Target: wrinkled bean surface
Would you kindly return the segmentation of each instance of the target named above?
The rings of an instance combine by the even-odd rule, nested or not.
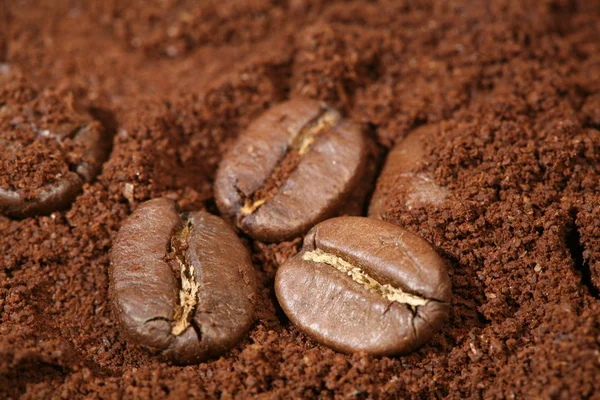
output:
[[[218,207],[223,215],[233,221],[242,230],[258,240],[269,241],[279,241],[289,239],[304,233],[316,223],[334,215],[358,186],[364,173],[367,155],[365,139],[358,125],[344,121],[339,113],[322,102],[306,99],[294,99],[273,107],[251,124],[224,158],[218,170],[215,182],[215,195]]]
[[[195,363],[222,354],[232,347],[246,334],[254,319],[254,298],[256,291],[256,281],[249,253],[230,227],[220,218],[205,212],[195,212],[182,217],[171,200],[162,198],[149,201],[139,206],[120,229],[111,251],[110,294],[114,313],[123,330],[132,341],[167,360],[181,364]]]
[[[415,350],[429,340],[447,318],[451,293],[451,286],[444,261],[426,241],[396,226],[381,220],[358,217],[339,217],[319,223],[306,235],[301,252],[283,264],[277,272],[275,285],[277,297],[284,311],[295,325],[318,341],[339,351],[348,353],[364,351],[374,355],[386,355],[405,354]]]

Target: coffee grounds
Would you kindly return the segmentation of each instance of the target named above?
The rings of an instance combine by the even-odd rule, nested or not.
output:
[[[30,97],[12,97],[10,103],[21,108],[48,95],[54,106],[41,109],[40,118],[50,118],[73,96],[114,134],[112,154],[97,179],[85,187],[69,210],[22,220],[0,219],[0,398],[94,397],[107,398],[249,397],[263,393],[268,397],[435,398],[592,398],[600,392],[600,186],[600,4],[597,0],[491,1],[485,2],[380,0],[375,2],[291,0],[213,1],[7,1],[0,4],[0,48],[1,93],[24,88]],[[163,364],[126,341],[120,333],[108,304],[108,249],[122,222],[140,202],[163,195],[175,200],[183,212],[204,209],[217,213],[211,188],[215,171],[224,152],[253,119],[272,105],[298,94],[324,100],[364,126],[385,149],[422,124],[439,124],[439,134],[428,141],[427,172],[452,194],[441,204],[409,209],[387,187],[384,218],[427,239],[449,260],[453,292],[450,320],[425,347],[408,356],[375,358],[365,354],[341,355],[314,342],[294,327],[280,310],[273,293],[273,279],[278,266],[298,251],[302,240],[268,245],[245,238],[259,276],[258,319],[246,339],[220,359],[185,367]],[[25,150],[36,185],[47,182],[65,163],[54,164],[51,146]],[[18,142],[25,146],[33,132],[21,130]]]
[[[53,91],[42,91],[27,83],[20,77],[0,77],[0,157],[1,163],[0,184],[2,188],[17,192],[26,199],[35,196],[40,188],[63,179],[65,174],[72,170],[83,161],[85,148],[74,140],[78,130],[91,122],[91,117],[77,110],[71,93],[60,93]]]

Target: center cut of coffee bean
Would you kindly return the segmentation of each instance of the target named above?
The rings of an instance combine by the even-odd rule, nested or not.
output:
[[[401,289],[388,284],[381,283],[369,275],[359,267],[355,266],[339,257],[334,254],[326,252],[320,249],[306,252],[302,255],[302,259],[306,261],[311,261],[328,265],[349,276],[354,281],[371,291],[378,293],[385,298],[389,300],[408,305],[411,309],[415,309],[416,307],[426,305],[430,300],[405,292]]]
[[[262,187],[257,190],[250,196],[244,200],[244,204],[240,211],[242,217],[252,214],[261,206],[274,197],[279,189],[298,166],[304,155],[309,152],[318,135],[327,132],[337,124],[341,119],[341,115],[335,110],[328,108],[324,108],[318,116],[302,127],[293,139],[287,152],[280,163],[275,168]]]
[[[179,269],[180,286],[179,295],[179,303],[175,310],[173,321],[172,334],[179,335],[185,331],[190,326],[190,322],[198,302],[198,294],[199,286],[195,279],[194,272],[194,268],[189,262],[187,255],[188,243],[193,227],[190,220],[184,222],[182,227],[173,235],[171,242],[170,254],[173,260],[176,262]]]

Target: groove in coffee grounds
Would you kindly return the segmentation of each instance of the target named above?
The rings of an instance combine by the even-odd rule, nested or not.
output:
[[[175,335],[179,335],[185,331],[190,325],[198,302],[198,294],[199,286],[194,277],[194,268],[189,262],[187,255],[188,243],[193,227],[190,220],[185,220],[181,228],[172,236],[169,252],[176,263],[179,269],[180,288],[179,293],[179,303],[176,307],[172,323],[171,333]]]
[[[375,292],[387,299],[393,302],[408,305],[413,311],[416,307],[426,305],[430,300],[406,292],[389,284],[384,284],[378,281],[374,278],[370,276],[360,268],[355,266],[335,255],[319,249],[307,252],[301,256],[303,260],[326,264],[349,276],[354,281],[371,291]]]
[[[304,155],[309,152],[318,135],[329,130],[337,124],[342,116],[336,111],[330,108],[324,108],[317,116],[303,127],[294,138],[286,154],[267,179],[262,187],[257,190],[251,195],[244,200],[244,204],[240,211],[242,217],[252,214],[265,203],[274,197],[277,192],[293,171],[296,169]]]
[[[575,220],[575,215],[572,215],[572,223],[570,223],[567,231],[565,241],[574,265],[575,269],[580,272],[582,284],[586,286],[593,297],[600,299],[600,290],[596,287],[592,281],[590,266],[588,261],[584,256],[585,249]]]

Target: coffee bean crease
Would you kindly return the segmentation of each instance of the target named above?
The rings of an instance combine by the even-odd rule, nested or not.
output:
[[[195,267],[190,264],[186,252],[190,236],[193,229],[192,222],[188,220],[184,222],[183,227],[173,236],[171,244],[171,250],[178,265],[180,270],[180,277],[181,287],[179,291],[179,305],[175,312],[173,319],[173,326],[171,332],[175,335],[180,335],[190,326],[190,322],[198,302],[198,295],[199,285],[194,278]]]
[[[407,305],[413,309],[419,306],[426,305],[430,300],[419,296],[404,292],[403,290],[386,283],[382,283],[369,275],[359,267],[355,266],[334,254],[326,252],[320,249],[307,252],[302,255],[302,259],[306,261],[311,261],[326,264],[351,277],[352,280],[366,288],[377,293],[391,301]]]
[[[309,152],[318,135],[326,132],[336,125],[341,120],[341,115],[336,111],[328,107],[324,107],[320,112],[319,115],[302,127],[293,138],[291,145],[285,155],[265,182],[263,186],[259,188],[248,197],[244,196],[243,192],[239,191],[244,199],[244,204],[240,211],[242,218],[255,212],[268,201],[273,198],[288,177],[296,168],[300,162],[303,156]],[[282,168],[286,163],[291,164],[287,168]]]

